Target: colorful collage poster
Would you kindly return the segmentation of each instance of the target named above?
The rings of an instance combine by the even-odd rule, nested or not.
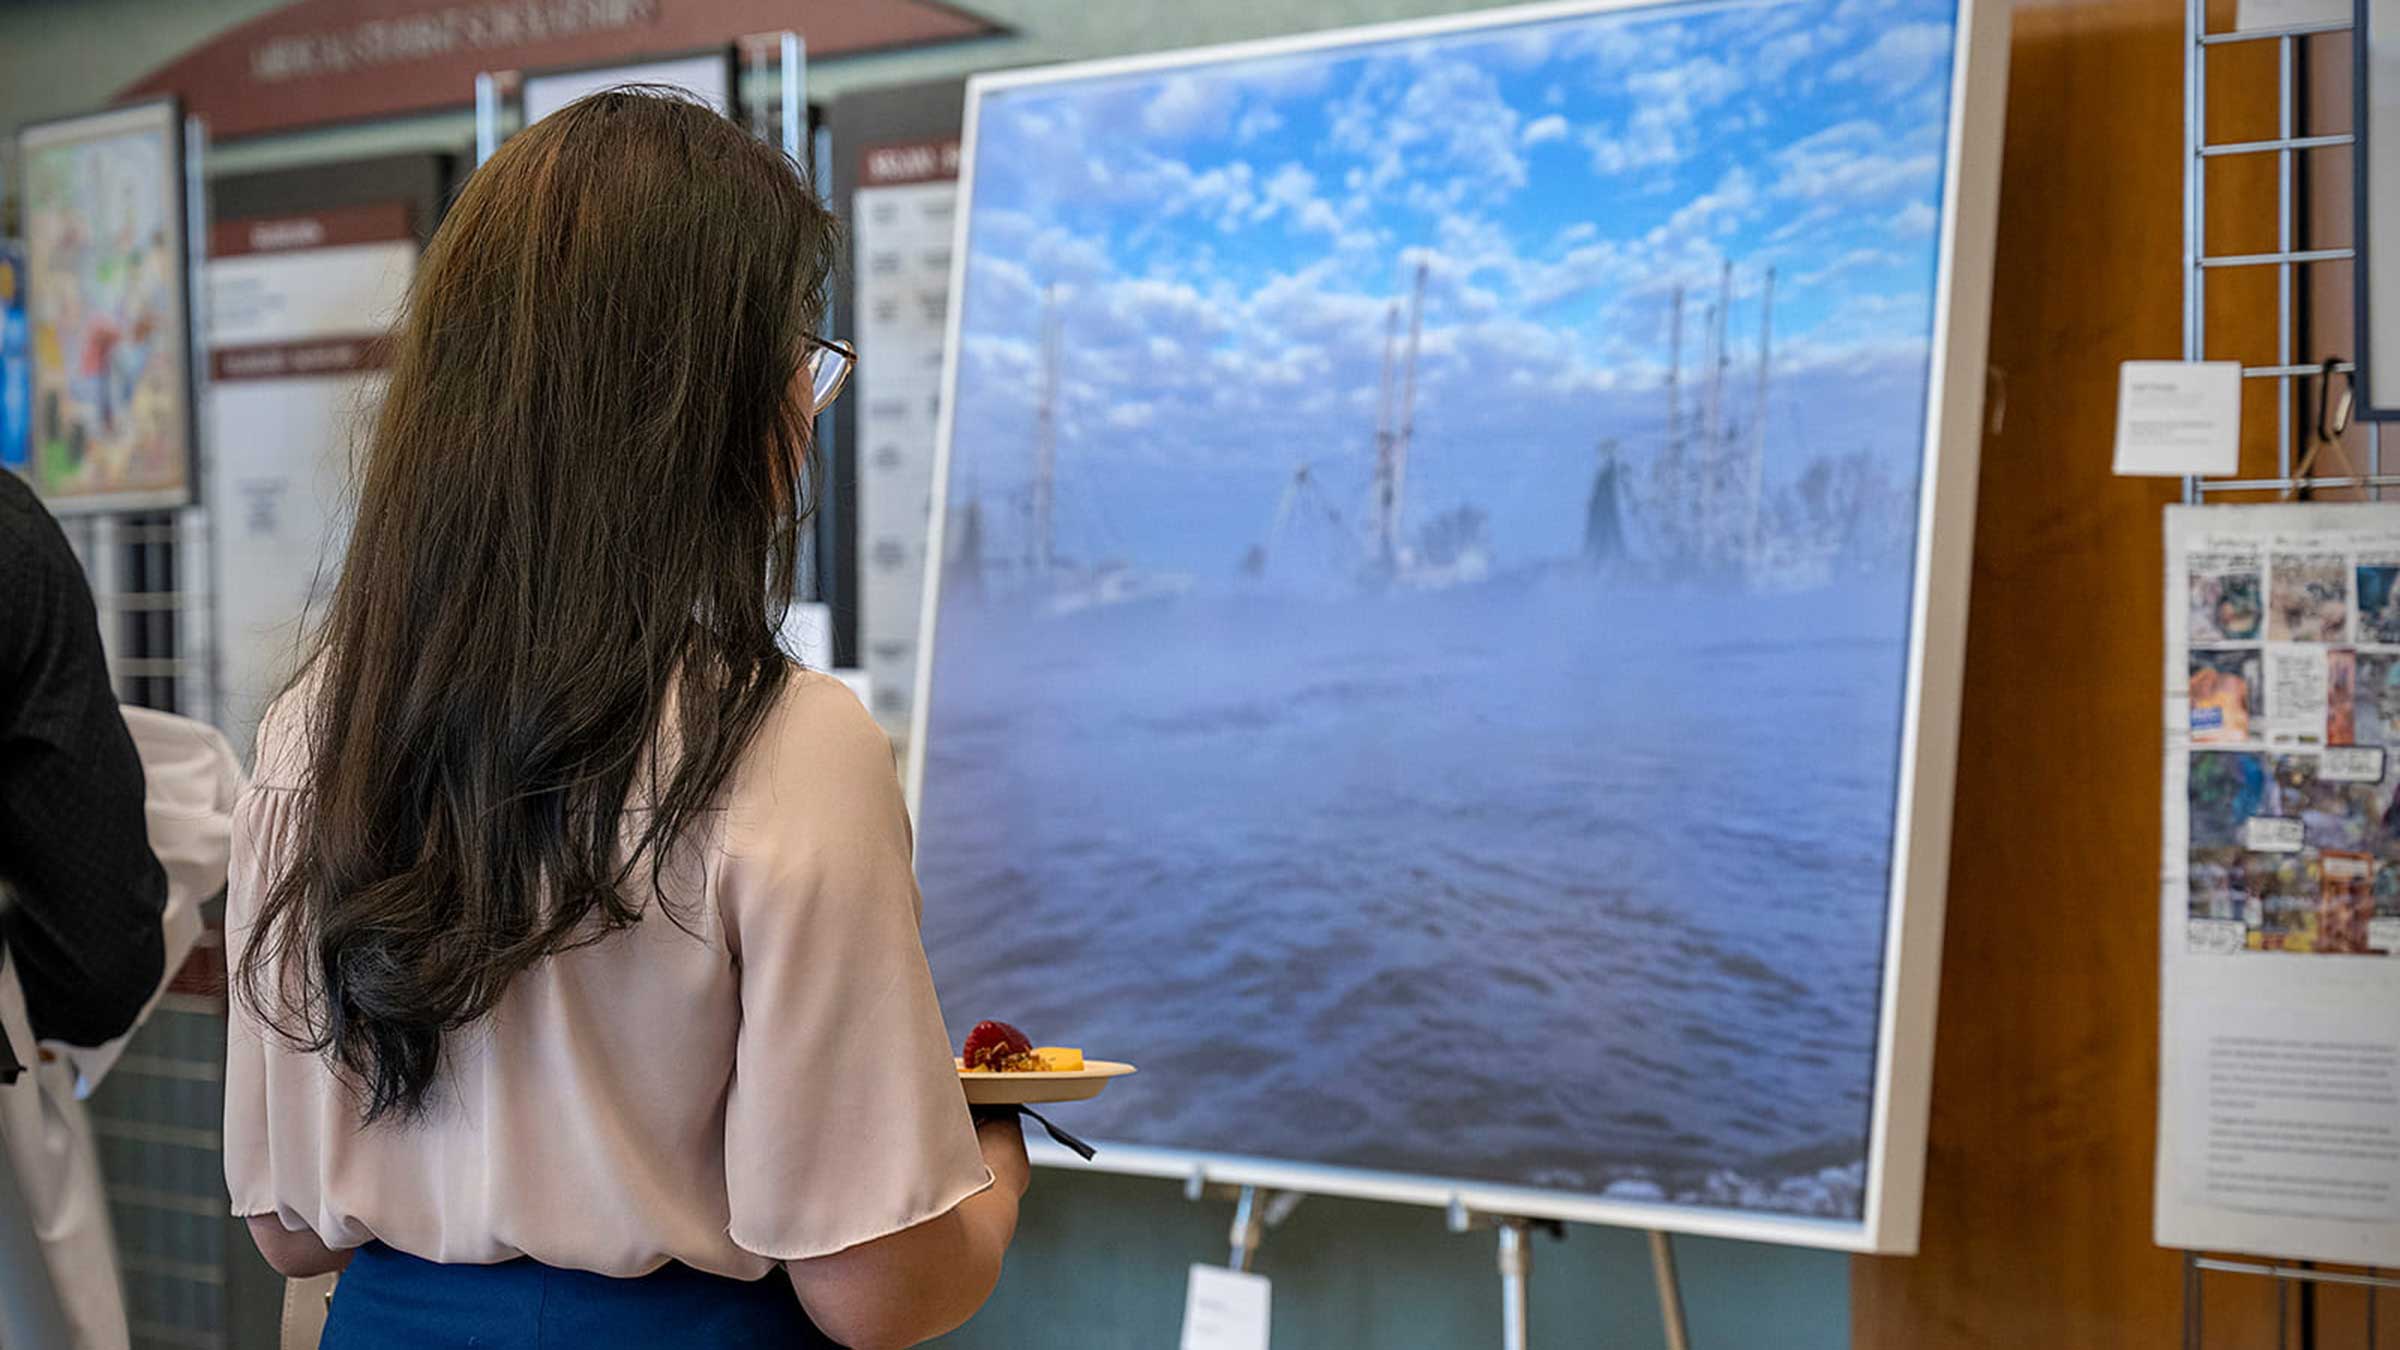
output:
[[[32,482],[55,511],[147,510],[185,505],[193,498],[193,398],[181,120],[171,100],[27,127],[20,135],[25,184],[27,295],[32,373]]]
[[[2400,810],[2400,507],[2349,504],[2173,508],[2168,518],[2167,627],[2168,677],[2162,883],[2165,1006],[2159,1204],[2161,1242],[2314,1260],[2400,1261]]]

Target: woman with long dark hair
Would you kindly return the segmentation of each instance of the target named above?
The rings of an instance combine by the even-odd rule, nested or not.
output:
[[[586,98],[518,135],[472,177],[422,260],[366,454],[348,555],[310,660],[261,728],[255,786],[239,805],[227,926],[235,979],[224,1136],[229,1190],[268,1261],[288,1276],[344,1268],[327,1347],[904,1346],[951,1329],[994,1285],[1028,1173],[1016,1125],[970,1121],[918,935],[910,833],[887,742],[844,686],[790,665],[776,642],[809,493],[810,425],[848,372],[849,351],[817,338],[836,229],[788,159],[699,105],[635,90]]]

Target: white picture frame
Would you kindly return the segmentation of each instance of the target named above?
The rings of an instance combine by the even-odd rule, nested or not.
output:
[[[2400,0],[2355,0],[2355,214],[2358,417],[2377,421],[2400,420],[2400,106]]]
[[[1957,0],[1932,329],[1915,546],[1890,896],[1882,938],[1883,972],[1864,1209],[1856,1221],[1628,1200],[1427,1175],[1412,1175],[1208,1152],[1105,1144],[1093,1165],[1114,1172],[1286,1190],[1863,1253],[1912,1254],[1918,1241],[1964,653],[2008,54],[2009,10],[2004,0]],[[968,87],[929,558],[943,557],[953,450],[980,107],[991,94],[1019,87],[1453,34],[1510,25],[1663,6],[1620,0],[1564,0],[1364,28],[976,76]],[[905,785],[912,815],[922,805],[935,674],[942,567],[930,565],[921,617],[917,681]],[[1041,1147],[1036,1160],[1056,1165],[1073,1161],[1063,1150]]]

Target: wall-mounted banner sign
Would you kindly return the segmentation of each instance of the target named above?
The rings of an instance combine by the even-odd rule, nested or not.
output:
[[[217,221],[212,226],[208,272],[212,373],[207,498],[215,507],[219,704],[215,721],[246,754],[259,718],[291,674],[306,623],[337,573],[348,528],[351,467],[382,387],[389,346],[384,339],[412,278],[418,250],[408,201],[394,201]]]
[[[758,32],[793,30],[805,33],[812,59],[994,35],[1006,31],[980,17],[934,0],[425,0],[298,0],[220,35],[120,92],[121,101],[178,91],[219,140],[315,124],[423,112],[468,104],[477,73],[594,64],[632,56],[690,50]]]
[[[861,666],[874,677],[875,713],[895,735],[905,735],[913,694],[946,338],[960,140],[947,135],[859,146],[850,228],[855,250],[853,328],[862,355],[855,408],[860,571],[857,600]]]

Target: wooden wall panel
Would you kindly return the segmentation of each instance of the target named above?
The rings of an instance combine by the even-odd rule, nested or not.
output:
[[[2157,1055],[2157,891],[2162,558],[2159,514],[2176,484],[2114,478],[2109,466],[2118,361],[2180,356],[2184,14],[2179,0],[2033,0],[2016,14],[1990,352],[2000,396],[1984,445],[1922,1248],[1916,1258],[1861,1258],[1852,1263],[1855,1350],[2089,1350],[2180,1345],[2182,1261],[2150,1240]],[[2274,134],[2275,67],[2271,47],[2229,53],[2212,68],[2212,123],[2217,139]],[[2264,1280],[2210,1277],[2207,1344],[2232,1350],[2278,1347],[2278,1317],[2296,1331],[2297,1315]],[[2211,299],[2212,357],[2272,357],[2273,280],[2227,279]],[[2228,166],[2208,227],[2226,246],[2273,246],[2273,162]],[[2365,1348],[2365,1299],[2346,1290],[2322,1296],[2318,1344],[2324,1350]],[[2274,464],[2274,399],[2247,400],[2245,469]],[[2400,1296],[2383,1301],[2379,1350],[2400,1350]]]
[[[2006,397],[1983,448],[1923,1236],[1918,1258],[1861,1258],[1853,1264],[1853,1344],[1859,1350],[1989,1347],[2095,1350],[2170,1344],[2182,1300],[2178,1260],[2149,1244],[2157,983],[2156,924],[2160,631],[2159,508],[2174,496],[2172,484],[2113,478],[2109,464],[2118,360],[2179,354],[2183,15],[2177,0],[2067,0],[2020,6],[2015,18],[1990,358]]]

